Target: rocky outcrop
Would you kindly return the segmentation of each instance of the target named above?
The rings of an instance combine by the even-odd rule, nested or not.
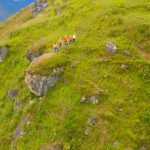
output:
[[[45,76],[37,74],[32,74],[28,72],[26,72],[25,81],[28,87],[31,91],[33,93],[38,96],[40,96],[40,97],[45,95],[47,92],[47,90],[55,85],[59,78],[61,73],[62,73],[64,69],[62,68],[55,68],[55,70],[54,68],[52,72],[51,70],[51,75]]]
[[[47,90],[55,85],[59,78],[58,79],[58,75],[54,75],[46,76],[37,75],[27,74],[25,80],[26,83],[28,87],[31,91],[33,93],[38,96],[44,96],[47,92]]]
[[[0,48],[0,62],[3,62],[5,59],[7,55],[8,51],[9,48],[7,46],[3,46],[5,47]]]
[[[34,16],[38,14],[47,8],[48,6],[47,0],[42,0],[44,1],[38,1],[33,4],[32,14],[34,15]]]
[[[43,64],[43,62],[47,62],[53,55],[50,53],[46,53],[44,54],[36,59],[35,58],[27,69],[26,68],[25,75],[25,81],[27,85],[31,92],[38,96],[42,97],[43,96],[47,93],[47,90],[55,85],[64,69],[63,67],[57,67],[53,69],[47,68],[49,69],[48,73],[49,71],[48,75],[43,75],[39,74],[40,70],[39,72],[34,72],[34,69],[39,68],[39,64],[43,65],[47,65],[48,64]]]
[[[112,54],[116,53],[117,50],[117,46],[114,44],[110,42],[108,42],[105,47],[106,47],[107,51]]]
[[[42,55],[43,53],[41,51],[35,52],[33,52],[29,50],[26,55],[27,59],[31,62],[35,59]]]

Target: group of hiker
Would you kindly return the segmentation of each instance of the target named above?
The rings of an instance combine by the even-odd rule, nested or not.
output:
[[[70,44],[75,42],[76,40],[76,34],[74,33],[73,35],[67,36],[65,35],[63,39],[60,37],[57,43],[56,41],[53,46],[55,54],[56,53],[58,52],[61,47],[62,49],[63,44],[66,46]]]

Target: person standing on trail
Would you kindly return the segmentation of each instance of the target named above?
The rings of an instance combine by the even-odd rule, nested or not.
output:
[[[71,44],[73,42],[73,38],[71,34],[69,38],[69,43]]]
[[[70,43],[71,37],[68,36],[67,39],[67,45],[71,44]]]
[[[57,53],[59,49],[58,50],[58,46],[57,43],[54,43],[53,48],[54,48],[54,52]]]
[[[72,37],[73,38],[73,42],[77,41],[76,40],[76,34],[74,33]]]
[[[61,48],[62,47],[63,41],[61,37],[59,39],[59,47]]]
[[[64,41],[64,45],[67,45],[68,39],[66,35],[65,34]]]

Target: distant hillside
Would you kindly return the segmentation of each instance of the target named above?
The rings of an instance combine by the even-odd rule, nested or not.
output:
[[[5,20],[7,18],[15,13],[22,8],[23,8],[32,3],[33,2],[35,1],[33,0],[1,0],[0,3],[0,22]]]
[[[150,5],[149,0],[48,0],[48,7],[37,15],[32,16],[32,8],[29,7],[19,12],[11,18],[0,24],[0,150],[150,150]],[[53,47],[60,41],[60,37],[64,40],[65,34],[67,37],[67,43],[60,48],[58,53],[55,53]],[[73,33],[77,36],[77,41],[68,42]]]

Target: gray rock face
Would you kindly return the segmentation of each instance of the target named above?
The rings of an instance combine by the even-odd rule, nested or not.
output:
[[[32,51],[28,51],[26,55],[27,59],[31,62],[35,59],[42,55],[43,53],[39,51],[34,53]]]
[[[9,89],[8,92],[8,98],[12,99],[17,97],[19,92],[18,89]]]
[[[39,149],[42,150],[63,150],[63,146],[59,144],[51,144],[53,145],[44,146],[41,148]]]
[[[29,73],[26,74],[25,81],[28,87],[31,91],[33,93],[38,96],[44,96],[47,92],[47,90],[55,85],[59,78],[60,73],[63,72],[63,68],[57,68],[53,70],[54,75],[45,76],[37,75],[33,75]]]
[[[116,53],[117,50],[117,46],[114,44],[110,42],[108,42],[105,47],[106,47],[107,51],[112,54]]]
[[[0,62],[3,62],[5,59],[7,55],[8,51],[9,48],[5,46],[1,48],[0,49]]]
[[[42,0],[44,1],[39,1],[34,3],[32,11],[32,13],[34,16],[40,13],[48,7],[48,4],[46,0]]]

